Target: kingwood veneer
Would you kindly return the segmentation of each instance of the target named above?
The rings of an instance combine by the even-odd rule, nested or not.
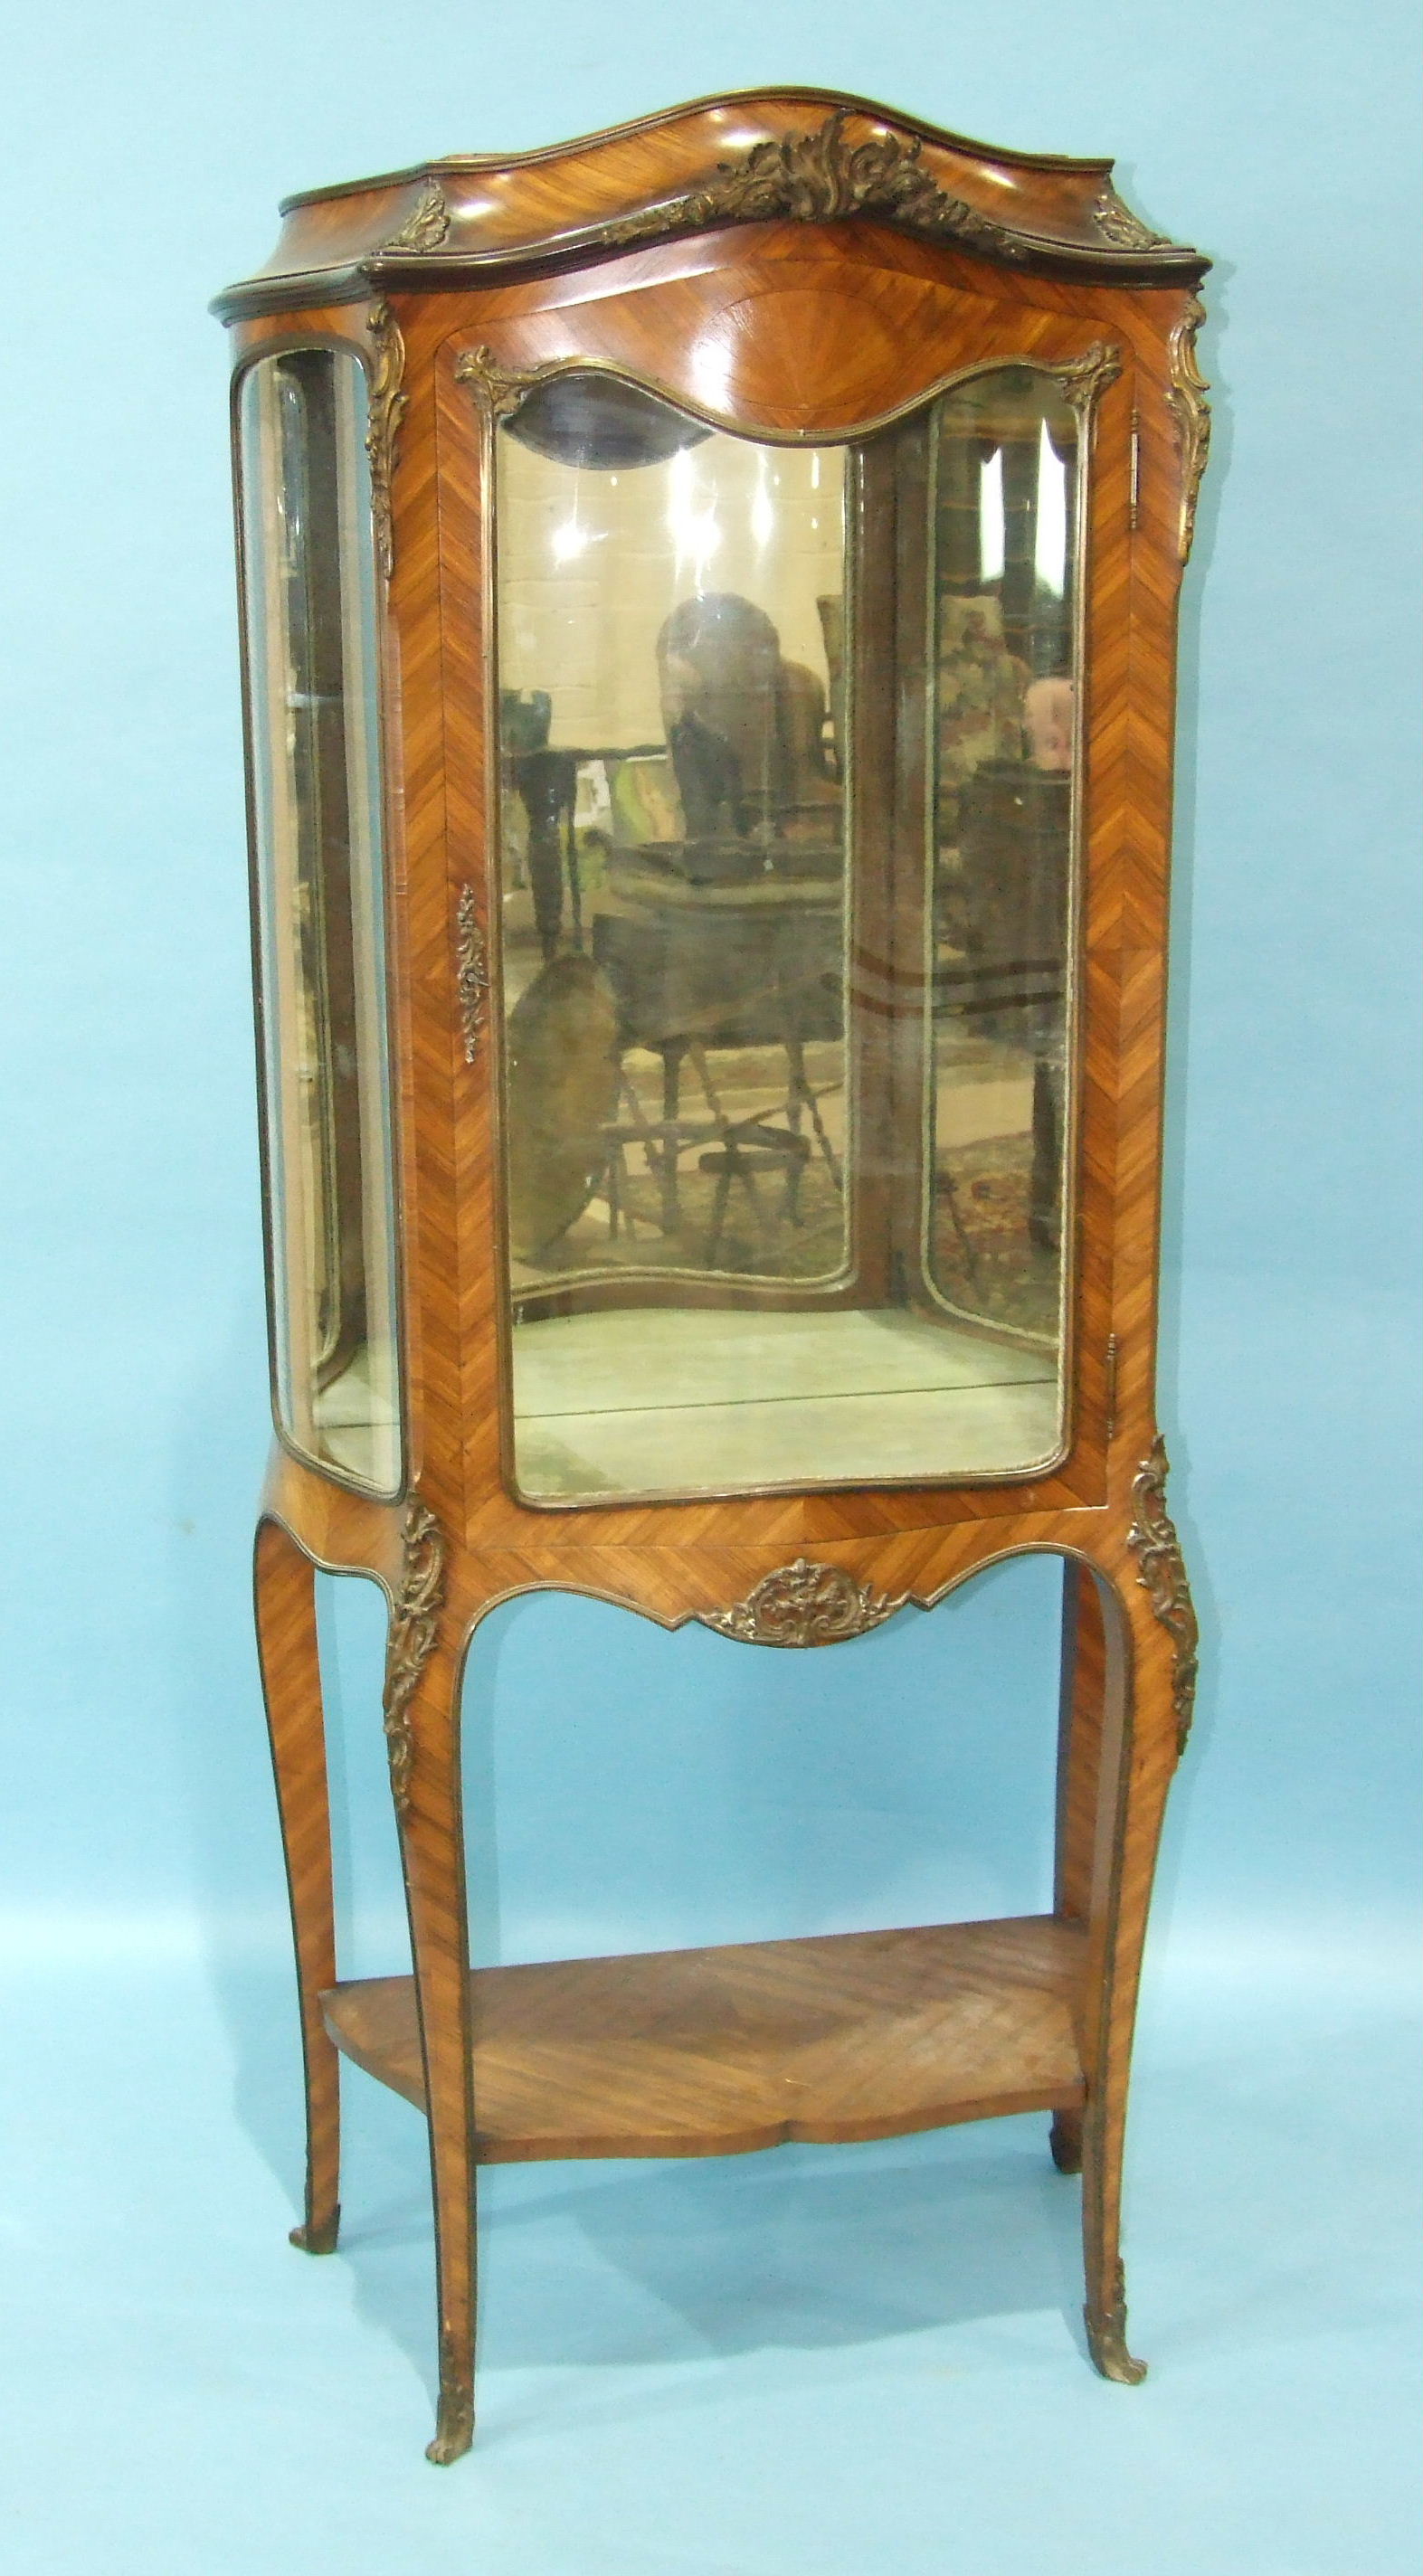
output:
[[[1051,2112],[1058,2164],[1082,2169],[1088,2339],[1102,2373],[1131,2381],[1118,2224],[1128,2064],[1147,1907],[1165,1793],[1190,1725],[1197,1639],[1153,1408],[1175,617],[1209,427],[1194,349],[1202,258],[1152,235],[1115,197],[1108,165],[993,152],[850,98],[795,91],[708,102],[580,143],[504,161],[457,159],[292,200],[274,259],[220,300],[241,375],[280,351],[353,350],[366,370],[387,794],[388,956],[404,1434],[395,1491],[375,1495],[280,1424],[256,1539],[257,1618],[296,1942],[310,2124],[304,2248],[330,2252],[338,2229],[338,2051],[428,2112],[438,2267],[440,2405],[432,2459],[453,2459],[472,2438],[476,2163],[531,2156],[734,2152],[793,2137],[861,2138],[1035,2107]],[[886,438],[946,385],[1017,358],[1072,391],[1092,458],[1083,559],[1081,798],[1064,1443],[1041,1472],[536,1508],[514,1475],[502,1244],[490,484],[496,437],[532,378],[578,361],[648,384],[701,421],[780,442],[864,440],[866,507]],[[459,1690],[471,1634],[493,1604],[537,1587],[582,1591],[675,1626],[697,1617],[745,1639],[812,1647],[860,1633],[905,1602],[928,1610],[979,1569],[1022,1552],[1053,1552],[1066,1569],[1057,1876],[1050,1918],[470,1973],[459,1805]],[[392,1605],[384,1716],[412,1933],[414,1978],[338,1983],[313,1569],[372,1574]],[[856,699],[873,772],[874,669]],[[875,566],[886,618],[899,617],[892,564]]]

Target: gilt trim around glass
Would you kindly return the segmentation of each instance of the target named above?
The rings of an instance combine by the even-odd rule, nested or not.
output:
[[[409,1417],[396,1170],[397,1145],[390,942],[384,609],[365,436],[374,370],[369,352],[334,334],[302,330],[246,352],[233,377],[231,399],[252,926],[252,950],[271,1407],[277,1437],[296,1459],[337,1484],[384,1502],[404,1491]],[[344,370],[343,446],[335,465],[344,578],[337,607],[342,696],[360,691],[354,729],[343,719],[339,760],[351,827],[339,856],[355,887],[354,916],[348,920],[361,1035],[350,1074],[360,1099],[346,1130],[356,1130],[359,1220],[345,1269],[362,1273],[355,1295],[380,1346],[381,1401],[361,1435],[367,1473],[330,1423],[323,1438],[308,1391],[309,1439],[299,1424],[290,1299],[293,1248],[279,1197],[286,1139],[277,1136],[283,1089],[295,1079],[290,1030],[279,1036],[280,1005],[270,987],[280,929],[272,899],[274,771],[291,768],[295,714],[287,709],[285,753],[270,742],[263,762],[259,720],[273,698],[271,660],[282,644],[272,566],[264,568],[248,522],[261,500],[244,462],[243,422],[261,371],[302,356],[329,358],[333,384]],[[304,827],[294,811],[288,818],[289,841]]]
[[[1079,1148],[1079,1010],[1084,730],[1079,686],[1073,710],[1070,797],[1070,850],[1066,872],[1065,1076],[1058,1113],[1062,1177],[1058,1210],[1060,1247],[1057,1334],[1046,1336],[968,1316],[931,1291],[931,1302],[1009,1351],[1015,1346],[1025,1360],[1053,1343],[1057,1359],[1054,1435],[1032,1441],[1006,1464],[984,1463],[978,1458],[949,1466],[927,1456],[906,1466],[891,1459],[880,1469],[860,1458],[839,1465],[798,1462],[791,1473],[738,1472],[734,1461],[724,1461],[711,1474],[664,1484],[643,1475],[594,1474],[559,1492],[559,1470],[532,1473],[516,1458],[515,1353],[521,1297],[512,1275],[508,1198],[508,1077],[510,1042],[503,1002],[505,967],[502,936],[492,941],[500,1006],[493,1015],[498,1066],[496,1126],[500,1133],[500,1266],[507,1290],[500,1300],[501,1413],[504,1421],[506,1478],[517,1501],[542,1509],[574,1509],[594,1503],[657,1501],[847,1486],[940,1486],[1031,1482],[1061,1465],[1070,1447],[1073,1282],[1070,1275],[1075,1205],[1075,1165]],[[1073,668],[1079,679],[1085,674],[1084,650],[1090,570],[1088,543],[1090,454],[1097,394],[1118,370],[1117,354],[1096,344],[1079,359],[1053,363],[1010,351],[948,374],[933,386],[873,424],[858,424],[833,434],[778,433],[732,426],[627,370],[567,359],[529,370],[507,369],[483,343],[457,359],[456,373],[470,388],[484,424],[487,456],[485,553],[492,605],[500,598],[501,556],[497,522],[500,503],[495,468],[503,427],[516,418],[533,390],[578,377],[625,388],[680,416],[699,439],[709,430],[744,447],[810,450],[855,449],[868,432],[925,417],[958,389],[1014,370],[1056,386],[1077,416],[1078,467],[1069,523],[1075,592],[1071,617]],[[509,746],[502,741],[501,696],[508,674],[497,652],[492,690],[491,851],[501,854],[513,788],[499,783],[501,768],[510,767]],[[635,1298],[639,1313],[625,1317],[638,1345],[638,1366],[647,1366],[659,1319]],[[725,1275],[718,1269],[689,1285],[692,1314],[707,1315],[707,1296]],[[856,1283],[851,1236],[852,1266],[814,1284],[834,1288],[843,1307]],[[786,1140],[757,1131],[756,1145],[775,1162],[775,1144]],[[495,900],[497,862],[491,877],[491,928],[498,931],[501,903]],[[854,831],[852,786],[844,816],[848,846]],[[921,980],[933,991],[933,975],[926,948]],[[527,704],[515,711],[542,722],[544,710]],[[927,1286],[928,1270],[922,1234],[916,1252]],[[933,913],[932,893],[924,908],[926,944]],[[574,1270],[562,1284],[575,1289],[584,1274]],[[933,834],[936,789],[927,798]],[[846,873],[857,888],[860,870],[856,863]],[[934,547],[930,542],[926,553],[932,583]],[[853,562],[856,549],[846,542],[846,562]],[[542,1294],[524,1287],[522,1302]],[[685,1364],[686,1353],[673,1361],[674,1373]],[[573,806],[566,825],[572,846]],[[606,1107],[599,1113],[605,1126],[612,1114]]]

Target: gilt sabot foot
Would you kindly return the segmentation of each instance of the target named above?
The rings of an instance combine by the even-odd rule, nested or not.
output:
[[[427,2459],[435,2465],[450,2465],[470,2449],[474,2432],[474,2403],[472,2362],[461,2369],[454,2367],[447,2346],[448,2338],[442,2338],[441,2381],[435,2436],[425,2450]]]
[[[1124,2268],[1120,2261],[1116,2264],[1112,2300],[1102,2307],[1090,2300],[1084,2309],[1084,2318],[1090,2355],[1097,2370],[1105,2378],[1116,2383],[1132,2385],[1140,2383],[1147,2376],[1147,2364],[1130,2354],[1126,2342],[1126,2313]]]

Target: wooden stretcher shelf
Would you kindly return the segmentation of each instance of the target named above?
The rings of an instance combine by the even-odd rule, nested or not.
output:
[[[477,2152],[480,2162],[748,2152],[788,2141],[858,2141],[1025,2110],[1077,2108],[1085,2095],[1075,2016],[1086,1961],[1082,1929],[1046,1916],[478,1970],[471,1976]],[[345,2055],[423,2109],[426,2099],[412,1978],[394,1977],[339,1984],[321,1996],[327,2030]]]

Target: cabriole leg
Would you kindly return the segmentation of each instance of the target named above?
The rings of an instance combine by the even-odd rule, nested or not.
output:
[[[436,2256],[440,2383],[436,2432],[426,2456],[445,2465],[470,2448],[474,2422],[473,2378],[476,2274],[475,2161],[467,1928],[460,1793],[458,1724],[462,1642],[442,1617],[443,1567],[438,1527],[424,1507],[414,1503],[406,1514],[402,1578],[391,1627],[385,1691],[385,1723],[408,1906],[429,2122]]]
[[[1166,1794],[1179,1753],[1171,1647],[1139,1586],[1116,1598],[1105,1621],[1104,1716],[1099,1757],[1096,1835],[1089,1926],[1088,2106],[1083,2131],[1083,2227],[1086,2288],[1085,2323],[1091,2357],[1103,2377],[1130,2385],[1143,2379],[1146,2367],[1127,2348],[1125,2286],[1120,2239],[1121,2186],[1129,2072],[1143,1945]]]
[[[1086,1924],[1090,1913],[1097,1796],[1103,1726],[1106,1642],[1100,1600],[1091,1571],[1073,1558],[1064,1560],[1054,1893],[1054,1910],[1060,1918]],[[1066,2175],[1082,2170],[1083,2113],[1079,2110],[1059,2110],[1052,2115],[1050,2142],[1054,2163]]]
[[[254,1583],[258,1643],[286,1863],[299,1990],[307,2121],[305,2214],[290,2241],[313,2255],[335,2249],[339,2224],[339,2056],[323,2025],[319,1996],[337,1981],[325,1732],[317,1642],[313,1564],[279,1524],[265,1519],[257,1528]]]

